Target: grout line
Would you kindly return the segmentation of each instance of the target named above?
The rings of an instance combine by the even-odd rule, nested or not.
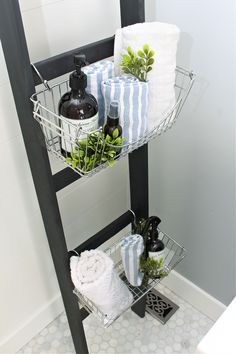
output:
[[[11,83],[10,82],[9,78],[4,79],[2,82],[0,80],[0,88],[2,88],[2,87],[7,85]],[[8,72],[7,75],[8,77]]]
[[[64,1],[66,0],[54,0],[54,1],[47,3],[39,5],[34,7],[29,7],[24,9],[23,10],[21,6],[21,10],[22,14],[34,10],[48,6],[53,5],[60,2]]]

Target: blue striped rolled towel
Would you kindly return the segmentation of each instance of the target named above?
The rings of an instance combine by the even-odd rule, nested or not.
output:
[[[84,73],[87,75],[87,86],[86,91],[91,94],[97,99],[98,105],[99,122],[99,126],[102,126],[104,123],[105,111],[104,106],[104,102],[101,90],[101,82],[110,78],[115,75],[114,74],[114,64],[112,61],[108,60],[103,60],[96,62],[87,66],[83,68]]]
[[[125,139],[124,144],[133,142],[143,137],[146,131],[147,127],[148,94],[148,82],[140,82],[136,77],[123,75],[122,76],[114,77],[102,82],[101,86],[104,99],[105,109],[105,117],[107,115],[111,100],[115,100],[119,101],[120,105],[120,119],[119,124],[122,126],[123,132],[122,134]]]
[[[134,235],[130,235],[126,237],[122,240],[120,244],[121,254],[122,261],[125,272],[126,277],[132,286],[140,286],[142,282],[143,277],[143,273],[139,272],[139,258],[143,252],[144,248],[143,238],[141,235],[135,234]]]

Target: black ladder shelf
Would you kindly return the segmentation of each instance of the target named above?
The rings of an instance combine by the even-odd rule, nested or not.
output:
[[[6,62],[20,124],[33,179],[46,232],[59,284],[69,324],[75,348],[76,354],[87,354],[88,350],[82,321],[89,313],[83,308],[79,310],[77,297],[73,293],[73,287],[70,276],[67,247],[56,193],[81,177],[68,167],[55,174],[52,174],[45,142],[40,126],[32,117],[33,106],[29,99],[35,92],[35,86],[41,83],[39,79],[32,70],[18,0],[1,0],[0,17],[0,37]],[[109,57],[113,55],[114,36],[64,53],[39,62],[35,64],[42,76],[48,81],[73,70],[73,55],[79,52],[85,53],[90,63]],[[137,216],[148,217],[148,146],[146,144],[129,154],[129,166],[131,207]],[[86,249],[96,248],[132,222],[133,214],[128,210],[100,231],[76,248],[80,252]],[[144,0],[120,0],[121,23],[122,27],[139,22],[145,22]],[[131,308],[140,316],[144,318],[145,310],[145,296]]]

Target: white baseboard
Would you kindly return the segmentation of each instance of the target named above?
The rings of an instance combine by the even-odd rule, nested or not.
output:
[[[8,337],[2,342],[0,344],[0,354],[11,354],[15,353],[23,347],[27,343],[45,327],[57,317],[64,309],[60,293],[58,294],[47,304],[40,309],[19,328],[16,330]]]
[[[162,284],[164,285],[174,292],[201,312],[214,321],[216,321],[226,308],[226,306],[222,303],[197,286],[186,278],[181,275],[175,271],[172,271],[169,276],[162,280]]]

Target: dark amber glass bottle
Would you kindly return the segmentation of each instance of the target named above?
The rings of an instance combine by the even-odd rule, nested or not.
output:
[[[98,128],[98,105],[94,96],[86,92],[87,82],[87,77],[81,69],[81,67],[85,65],[86,59],[84,55],[75,55],[74,60],[76,70],[70,75],[69,84],[71,91],[64,94],[61,98],[59,104],[59,114],[62,118],[61,125],[65,138],[61,137],[61,148],[63,156],[69,156],[74,146],[74,142],[78,137],[78,140],[83,140],[87,138],[87,132],[92,132]],[[82,133],[78,135],[80,128]]]

